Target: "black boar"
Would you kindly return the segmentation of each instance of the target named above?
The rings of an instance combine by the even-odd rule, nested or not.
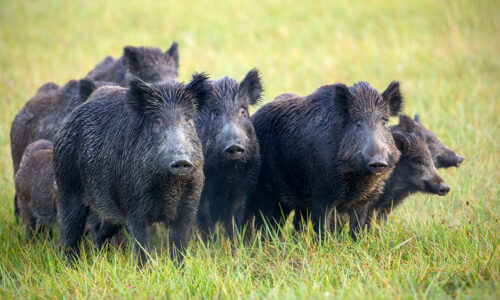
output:
[[[13,163],[14,175],[17,171],[23,154],[27,145],[39,139],[54,140],[56,133],[66,116],[68,116],[74,108],[86,101],[91,92],[100,86],[112,84],[108,82],[94,82],[87,79],[83,79],[79,81],[72,80],[60,87],[53,83],[48,83],[42,86],[37,92],[23,107],[15,117],[12,123],[10,134],[11,152]],[[14,200],[16,216],[18,215],[18,206],[16,200]]]
[[[381,95],[366,82],[360,82],[351,87],[341,84],[323,86],[307,97],[289,97],[269,103],[256,112],[252,117],[261,152],[261,167],[257,190],[249,199],[249,209],[256,217],[256,226],[261,226],[263,220],[280,224],[293,209],[309,210],[314,228],[317,233],[330,223],[331,213],[335,207],[341,213],[349,212],[350,216],[351,232],[355,232],[364,225],[368,204],[377,199],[381,192],[384,184],[398,160],[400,155],[387,125],[389,117],[397,115],[401,109],[403,102],[398,82],[392,82]]]
[[[413,193],[420,192],[435,194],[442,196],[446,195],[451,189],[446,185],[436,169],[430,152],[424,138],[416,132],[419,125],[408,116],[402,115],[399,122],[398,126],[390,129],[401,155],[400,159],[386,183],[383,194],[370,206],[376,211],[377,219],[386,219],[388,214],[394,208],[403,203],[404,199]]]
[[[198,112],[210,96],[211,88],[204,74],[193,75],[193,80],[187,85],[175,82],[149,84],[137,79],[132,81],[129,88],[102,88],[93,93],[88,101],[74,110],[65,122],[57,135],[54,148],[54,160],[56,180],[60,192],[59,213],[62,235],[69,258],[76,258],[90,208],[99,215],[107,227],[99,229],[104,236],[111,236],[125,224],[133,243],[140,265],[146,261],[146,253],[150,248],[147,226],[159,221],[170,228],[171,254],[176,249],[182,251],[187,243],[194,225],[203,183],[203,157],[202,148],[193,122]]]
[[[366,225],[370,227],[374,211],[379,220],[386,219],[391,210],[402,204],[407,197],[414,193],[420,192],[434,194],[442,196],[446,195],[451,190],[444,182],[437,171],[430,152],[426,142],[425,135],[421,134],[423,126],[404,114],[399,117],[399,124],[390,127],[390,129],[397,147],[401,154],[400,159],[396,165],[393,172],[386,182],[383,192],[377,200],[372,203],[367,213],[367,218]],[[301,222],[301,216],[307,213],[306,211],[295,210],[294,224],[296,228],[300,228]],[[346,223],[345,215],[339,214],[336,225],[333,219],[330,226],[340,228]]]
[[[249,116],[248,108],[257,104],[261,98],[262,90],[262,84],[257,69],[252,69],[239,84],[233,79],[225,77],[211,83],[213,88],[211,98],[200,112],[196,124],[198,134],[202,142],[205,158],[204,170],[205,178],[205,183],[200,203],[198,218],[198,223],[201,233],[205,236],[214,230],[217,221],[223,221],[228,236],[233,237],[233,218],[237,228],[241,229],[247,196],[255,186],[260,164],[260,156],[258,143],[252,123]]]
[[[54,174],[52,152],[53,147],[52,142],[45,140],[38,140],[28,145],[21,161],[20,166],[15,175],[15,186],[18,197],[18,201],[21,219],[26,225],[28,236],[47,231],[51,234],[53,225],[57,222],[57,192],[54,183]]]
[[[177,79],[179,64],[179,59],[178,44],[175,41],[165,53],[159,48],[126,46],[121,57],[115,60],[109,56],[96,66],[86,77],[95,81],[107,81],[114,82],[122,86],[127,86],[132,78],[138,78],[147,82],[159,82]]]
[[[448,168],[453,166],[458,168],[465,159],[465,157],[459,155],[450,149],[441,142],[434,133],[429,130],[420,122],[420,118],[417,113],[414,118],[415,124],[413,130],[422,136],[426,142],[433,159],[436,168]],[[395,125],[390,128],[398,129],[399,125]]]

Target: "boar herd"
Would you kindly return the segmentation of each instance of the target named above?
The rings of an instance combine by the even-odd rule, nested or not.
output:
[[[248,108],[259,106],[264,86],[257,69],[251,69],[241,81],[227,77],[210,81],[206,73],[195,73],[189,83],[178,82],[179,54],[176,42],[166,52],[148,47],[125,47],[121,58],[106,57],[81,80],[71,80],[62,87],[52,82],[44,84],[16,115],[10,132],[15,188],[14,202],[15,214],[25,225],[29,236],[44,232],[50,233],[58,221],[65,252],[72,261],[78,257],[82,237],[90,233],[98,248],[123,230],[127,230],[141,265],[147,260],[153,225],[162,222],[169,230],[170,251],[172,258],[179,260],[196,226],[203,239],[209,238],[219,221],[230,238],[247,228],[251,233],[265,225],[276,231],[294,211],[293,225],[297,231],[306,220],[311,222],[316,233],[321,234],[348,223],[353,240],[375,220],[382,221],[412,193],[421,192],[445,196],[450,190],[438,173],[437,168],[458,167],[464,159],[441,143],[438,138],[421,123],[418,115],[413,119],[400,113],[404,103],[399,83],[393,80],[382,94],[365,82],[359,82],[351,86],[336,84],[322,86],[308,96],[282,94],[250,116]],[[399,116],[398,125],[388,126],[389,118]]]

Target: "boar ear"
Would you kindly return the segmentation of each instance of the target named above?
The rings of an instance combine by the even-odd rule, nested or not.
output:
[[[414,117],[414,121],[420,123],[420,115],[419,114],[415,114]]]
[[[247,95],[249,100],[249,104],[253,106],[260,102],[263,90],[262,83],[258,69],[254,68],[247,73],[245,77],[241,82],[239,86],[238,93],[245,94]]]
[[[84,103],[97,88],[97,86],[94,81],[90,79],[84,78],[79,81],[80,89],[79,93],[80,95],[80,100]]]
[[[125,46],[123,55],[125,62],[126,66],[130,69],[134,69],[138,67],[140,59],[140,49],[135,47],[129,46]]]
[[[185,86],[185,91],[189,93],[196,101],[199,110],[204,106],[211,96],[212,88],[208,81],[208,75],[205,73],[195,73],[192,77],[192,81]]]
[[[400,115],[399,118],[399,127],[401,131],[409,133],[414,132],[416,128],[414,121],[408,116],[406,115]]]
[[[349,89],[345,84],[339,83],[334,85],[335,90],[334,88],[335,95],[333,95],[334,98],[342,109],[343,109],[346,115],[350,115],[351,108],[352,102],[352,94]]]
[[[402,108],[403,104],[403,98],[400,89],[400,85],[398,81],[392,81],[387,88],[382,94],[383,99],[389,104],[391,116],[395,116],[399,114]]]
[[[166,52],[165,55],[172,58],[174,61],[176,69],[177,68],[179,68],[179,58],[178,43],[174,41],[170,47]]]
[[[154,110],[154,108],[158,106],[158,102],[156,100],[156,94],[154,90],[151,85],[145,82],[138,78],[135,78],[130,81],[130,86],[127,92],[126,98],[127,102],[133,109],[142,114],[143,114],[149,110]]]
[[[410,144],[408,139],[406,135],[403,132],[399,131],[393,131],[392,134],[393,138],[395,142],[396,147],[402,152],[404,152],[409,149]]]

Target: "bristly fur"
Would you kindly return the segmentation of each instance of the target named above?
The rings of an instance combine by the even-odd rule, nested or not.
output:
[[[61,87],[53,83],[48,83],[39,88],[37,92],[23,107],[17,114],[12,122],[10,134],[11,152],[13,163],[14,175],[17,171],[23,154],[27,146],[31,143],[37,140],[42,139],[53,141],[57,132],[63,121],[71,112],[75,108],[79,105],[85,102],[94,89],[102,86],[112,84],[107,82],[96,82],[86,79],[78,81],[71,80]],[[15,195],[14,204],[16,217],[20,214]]]
[[[207,82],[208,76],[204,73],[200,74],[194,74],[191,82],[186,85],[182,83],[174,82],[166,82],[155,84],[150,84],[143,81],[138,78],[133,79],[130,83],[130,87],[127,93],[127,102],[137,111],[143,114],[154,114],[160,111],[161,107],[166,107],[169,105],[186,105],[192,107],[196,110],[206,102],[210,95],[211,87]]]
[[[334,208],[342,212],[349,212],[351,220],[351,231],[353,235],[364,226],[368,204],[378,197],[382,191],[385,179],[389,176],[399,158],[399,152],[386,125],[387,120],[396,109],[391,110],[402,98],[395,97],[392,92],[383,97],[366,82],[360,82],[351,87],[341,84],[322,86],[310,95],[303,97],[285,97],[265,105],[251,117],[259,143],[262,162],[257,191],[249,202],[249,210],[257,217],[255,226],[260,226],[263,221],[258,217],[262,214],[269,224],[282,224],[283,219],[294,209],[311,211],[314,228],[318,233],[329,219]],[[375,175],[369,171],[368,164],[371,159],[380,157],[386,161],[387,166],[381,174]]]
[[[209,233],[214,231],[216,222],[221,221],[224,225],[229,236],[233,236],[233,218],[237,228],[241,229],[246,201],[249,193],[255,188],[256,180],[260,164],[259,147],[248,111],[249,106],[256,104],[261,97],[262,85],[257,69],[252,69],[240,83],[228,76],[211,82],[213,89],[210,99],[200,111],[197,120],[197,131],[202,143],[205,157],[204,172],[206,178],[197,219],[200,230],[204,237]],[[244,154],[237,159],[227,159],[226,150],[229,145],[237,145],[244,148]]]
[[[420,116],[416,113],[413,121],[409,116],[402,116],[398,125],[391,126],[391,130],[397,130],[413,132],[417,133],[425,140],[433,159],[436,168],[459,167],[465,158],[462,156],[456,153],[447,146],[442,143],[435,134],[425,127],[420,121]]]
[[[189,240],[195,220],[203,184],[203,156],[201,144],[197,135],[193,120],[196,116],[196,97],[210,94],[210,88],[204,75],[195,75],[192,83],[185,85],[174,81],[150,84],[134,79],[130,88],[101,88],[94,92],[89,100],[75,109],[66,120],[57,135],[54,147],[54,162],[57,185],[60,193],[59,211],[62,235],[68,256],[73,259],[78,255],[79,243],[83,234],[89,210],[93,210],[101,219],[99,232],[96,240],[99,246],[125,225],[134,243],[134,251],[138,254],[140,263],[147,261],[145,249],[149,251],[149,237],[146,226],[159,222],[169,226],[171,234],[170,240],[173,257],[177,250],[182,251]],[[180,162],[191,165],[190,171],[181,176],[172,171],[171,165]]]
[[[387,180],[384,191],[381,195],[372,205],[371,210],[376,211],[377,217],[380,221],[386,219],[391,210],[402,204],[407,197],[414,193],[420,192],[424,193],[439,194],[441,190],[447,188],[435,167],[432,157],[426,142],[423,136],[419,134],[416,122],[406,115],[400,115],[400,120],[398,126],[392,126],[391,131],[397,146],[401,153],[401,157],[390,177]],[[370,213],[369,216],[374,215]]]

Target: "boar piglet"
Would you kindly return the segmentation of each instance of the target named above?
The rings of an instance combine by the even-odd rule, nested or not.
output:
[[[258,70],[252,69],[240,83],[233,79],[225,77],[211,83],[213,88],[211,98],[200,112],[197,121],[197,131],[203,146],[205,158],[204,171],[205,177],[205,183],[200,203],[200,208],[198,216],[198,224],[201,232],[204,236],[213,231],[217,221],[222,221],[229,236],[233,237],[233,219],[237,228],[241,230],[246,199],[255,186],[260,164],[259,147],[253,126],[249,116],[248,108],[257,104],[261,97],[262,85]]]
[[[71,112],[76,107],[86,101],[92,91],[101,86],[112,84],[108,82],[96,82],[85,79],[80,80],[71,80],[61,87],[53,83],[47,83],[40,87],[36,94],[25,104],[15,117],[12,123],[10,134],[11,152],[13,163],[14,174],[16,174],[23,154],[28,144],[36,141],[42,139],[53,141],[57,132],[63,121]],[[19,212],[17,200],[17,193],[14,198],[15,213],[17,217]]]
[[[210,96],[211,88],[204,74],[196,74],[188,85],[172,81],[154,84],[149,84],[137,79],[131,82],[130,88],[102,88],[95,91],[87,102],[73,111],[57,134],[54,150],[54,160],[56,179],[60,194],[59,212],[62,235],[69,258],[76,258],[89,209],[98,214],[105,228],[106,235],[111,236],[125,224],[132,241],[141,266],[145,262],[150,246],[147,226],[159,221],[170,228],[171,255],[175,256],[175,250],[182,251],[187,244],[195,221],[203,184],[203,157],[201,144],[197,135],[194,122],[198,112]]]
[[[135,78],[148,82],[159,82],[177,79],[179,64],[179,59],[178,44],[174,41],[170,48],[165,52],[158,48],[148,47],[136,47],[128,46],[124,47],[123,54],[121,57],[115,60],[113,57],[109,56],[102,61],[91,71],[87,74],[87,78],[97,81],[107,81],[114,82],[122,86],[128,86],[130,81]]]
[[[382,191],[385,179],[389,176],[398,160],[400,155],[387,125],[389,117],[399,114],[403,102],[398,83],[393,81],[381,95],[366,82],[359,82],[351,87],[341,84],[329,85],[318,88],[313,94],[303,97],[288,97],[266,104],[251,117],[253,122],[261,152],[261,170],[259,174],[258,187],[249,200],[249,211],[256,216],[255,225],[260,227],[263,221],[281,224],[286,216],[294,209],[309,211],[315,232],[320,232],[329,224],[332,212],[335,208],[342,213],[350,212],[351,232],[355,233],[364,224],[368,204],[377,199]]]
[[[15,186],[18,197],[18,201],[21,219],[26,226],[28,236],[38,233],[47,232],[52,233],[52,227],[56,224],[57,218],[57,196],[58,196],[54,182],[53,155],[53,143],[47,140],[38,140],[28,145],[21,160],[20,166],[15,176]]]
[[[420,116],[417,114],[415,114],[414,119],[415,124],[412,128],[412,131],[422,136],[428,147],[430,152],[436,168],[442,168],[457,167],[457,169],[466,158],[456,153],[448,147],[441,142],[435,134],[424,126],[420,121]],[[391,126],[391,128],[398,129],[400,125]]]
[[[391,210],[402,204],[405,199],[410,195],[417,192],[428,193],[443,196],[447,194],[450,190],[441,177],[435,167],[432,157],[425,140],[421,135],[416,132],[418,124],[408,116],[402,115],[399,121],[398,127],[390,128],[397,146],[401,153],[401,157],[389,179],[386,181],[386,185],[382,194],[372,205],[376,212],[378,219],[386,219]]]

